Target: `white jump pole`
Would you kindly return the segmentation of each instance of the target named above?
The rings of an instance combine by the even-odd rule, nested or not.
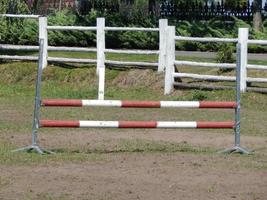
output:
[[[241,46],[240,47],[240,68],[240,76],[241,74],[240,81],[240,91],[242,92],[246,92],[247,84],[247,69],[248,51],[248,36],[249,32],[248,28],[239,28],[238,35],[238,42]]]
[[[167,30],[166,37],[167,35],[166,54],[166,61],[165,80],[165,86],[164,93],[165,95],[170,94],[173,88],[173,84],[174,80],[173,76],[174,72],[175,54],[175,26],[168,26],[166,30]]]
[[[159,22],[159,49],[158,64],[158,72],[163,72],[165,70],[166,66],[166,41],[167,43],[166,34],[166,30],[168,26],[168,20],[166,19],[160,19]]]
[[[39,17],[39,41],[43,40],[43,45],[42,62],[42,69],[43,69],[48,66],[47,65],[48,61],[47,62],[48,56],[48,42],[47,25],[47,17]]]
[[[105,64],[105,18],[97,18],[97,75],[99,75],[99,68],[102,67],[106,67],[104,66]]]

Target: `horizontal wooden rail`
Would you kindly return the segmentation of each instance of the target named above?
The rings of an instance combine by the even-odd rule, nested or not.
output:
[[[136,27],[104,27],[104,30],[107,31],[137,31],[152,32],[158,32],[159,30],[159,28],[152,28]]]
[[[216,42],[231,43],[237,43],[238,41],[238,39],[236,38],[206,38],[202,37],[204,38],[198,37],[190,37],[176,36],[175,39],[177,41],[188,41],[203,42]]]
[[[262,45],[267,45],[267,40],[248,40],[248,44]]]
[[[178,65],[190,66],[205,67],[219,68],[230,69],[234,69],[236,68],[236,64],[232,63],[210,63],[200,62],[184,61],[175,61],[175,64]]]
[[[97,30],[96,27],[92,27],[80,26],[47,26],[47,29],[50,30],[63,30],[61,31],[68,30],[72,30],[87,31],[95,31]]]
[[[38,18],[41,16],[39,15],[28,15],[24,14],[26,15],[22,14],[0,14],[0,17],[4,17],[19,18]]]
[[[236,81],[236,77],[227,76],[223,76],[207,75],[194,74],[188,73],[174,73],[173,77],[176,78],[190,78],[202,80],[220,81]]]
[[[158,63],[141,62],[135,62],[121,61],[105,60],[106,65],[107,64],[120,65],[135,66],[153,66],[157,67],[158,65]]]

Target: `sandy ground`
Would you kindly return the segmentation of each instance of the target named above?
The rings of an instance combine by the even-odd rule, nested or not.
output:
[[[181,130],[178,132],[174,130],[131,130],[108,130],[104,129],[78,130],[69,130],[59,129],[40,135],[41,145],[52,149],[67,149],[75,151],[79,149],[94,149],[100,147],[108,152],[96,153],[99,159],[90,159],[90,153],[87,160],[79,161],[67,161],[29,165],[0,165],[0,199],[101,199],[119,200],[132,199],[144,199],[148,200],[163,199],[180,199],[189,200],[196,199],[200,200],[213,199],[226,200],[230,199],[247,200],[266,200],[267,194],[266,144],[267,140],[262,137],[253,137],[247,136],[242,138],[242,145],[251,148],[258,148],[254,154],[250,156],[226,155],[215,153],[165,152],[120,152],[112,151],[121,140],[139,140],[159,142],[186,143],[200,147],[210,147],[217,149],[233,146],[233,135],[227,134],[219,134]],[[29,134],[14,134],[12,135],[2,135],[1,139],[17,145],[22,146],[29,143]]]

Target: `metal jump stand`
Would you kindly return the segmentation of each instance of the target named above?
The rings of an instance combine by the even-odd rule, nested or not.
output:
[[[227,149],[221,152],[223,153],[234,153],[249,154],[250,152],[250,151],[240,146],[240,128],[241,114],[240,116],[241,108],[241,95],[240,86],[241,68],[241,46],[238,42],[237,47],[237,51],[236,55],[237,57],[236,76],[236,100],[237,106],[235,110],[235,143],[234,147]]]
[[[39,116],[41,104],[41,100],[40,96],[41,92],[41,83],[43,64],[43,54],[44,40],[42,39],[40,39],[39,43],[40,45],[39,50],[38,69],[36,85],[35,102],[34,111],[34,115],[32,131],[32,144],[29,146],[21,148],[14,150],[14,152],[22,151],[26,151],[29,152],[34,151],[40,154],[48,153],[49,154],[53,154],[54,152],[44,149],[38,146],[37,137],[37,131],[39,127]]]
[[[37,76],[36,87],[35,102],[34,111],[34,115],[32,131],[32,144],[29,146],[21,148],[14,150],[16,152],[21,151],[25,151],[29,152],[33,151],[38,153],[41,154],[47,153],[48,154],[54,154],[54,152],[39,147],[37,139],[37,132],[40,126],[39,122],[39,118],[41,103],[41,82],[43,65],[44,51],[43,52],[44,46],[44,40],[40,38],[39,56],[38,71]],[[234,147],[233,147],[220,152],[222,153],[234,153],[249,154],[250,152],[240,146],[240,119],[241,99],[240,82],[241,56],[240,44],[237,44],[237,57],[236,78],[236,100],[237,106],[235,110],[235,143]]]

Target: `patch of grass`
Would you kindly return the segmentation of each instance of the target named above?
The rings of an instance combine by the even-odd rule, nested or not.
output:
[[[90,150],[87,150],[87,153],[131,153],[135,152],[148,153],[159,153],[157,152],[166,153],[182,152],[189,153],[213,153],[217,151],[213,149],[208,147],[195,147],[185,142],[179,143],[173,143],[161,141],[155,141],[139,139],[120,139],[117,144],[113,148],[109,149],[103,149],[103,147],[98,147],[94,149]]]
[[[37,198],[40,200],[63,200],[70,199],[69,194],[64,194],[56,195],[52,193],[48,192],[46,192],[38,193],[37,195],[33,193],[33,190],[32,192],[30,188],[29,191],[25,192],[23,199],[26,200],[33,200]]]
[[[120,139],[116,145],[111,148],[106,146],[104,141],[98,146],[92,149],[83,149],[83,148],[75,150],[65,149],[53,149],[51,150],[57,153],[53,155],[40,155],[36,153],[18,152],[12,152],[16,147],[6,142],[0,142],[0,165],[4,165],[8,166],[12,165],[21,166],[50,164],[51,165],[56,165],[64,162],[65,163],[71,162],[72,163],[79,163],[87,161],[104,161],[107,159],[106,154],[123,153],[171,153],[180,152],[198,154],[208,154],[217,152],[213,149],[208,147],[195,147],[185,142],[180,143],[160,142],[145,140],[138,139],[134,140]]]
[[[248,60],[249,65],[250,64],[261,65],[267,65],[267,60]]]
[[[143,153],[152,152],[172,153],[176,152],[195,153],[213,153],[216,151],[208,147],[194,147],[191,145],[185,142],[180,143],[160,142],[145,140],[137,139],[133,140],[121,139],[118,144],[116,148],[113,150],[108,151],[111,152],[145,152]],[[100,152],[102,151],[97,149],[92,151],[93,152]]]
[[[6,166],[14,165],[18,166],[25,165],[39,165],[46,164],[55,165],[63,163],[78,163],[86,161],[101,161],[105,160],[105,156],[101,156],[100,154],[90,153],[92,154],[82,153],[72,153],[67,151],[60,153],[59,153],[52,155],[41,155],[36,153],[18,152],[11,152],[17,148],[15,146],[5,142],[1,142],[0,145],[0,165],[8,165]]]
[[[0,130],[4,132],[9,132],[21,130],[25,130],[29,131],[32,121],[32,115],[34,96],[36,69],[36,65],[23,62],[21,63],[12,63],[2,64],[0,68],[0,101],[2,110],[9,108],[15,110],[23,117],[26,113],[29,117],[24,117],[25,122],[16,124],[5,119],[0,124]],[[93,99],[97,99],[97,81],[95,73],[95,68],[77,68],[71,69],[49,66],[44,72],[42,87],[42,98],[56,98],[85,99],[83,98]],[[121,87],[111,82],[121,73],[117,70],[107,70],[105,94],[106,99],[139,100],[184,100],[182,101],[195,100],[222,101],[235,101],[235,92],[230,90],[222,91],[212,91],[190,90],[180,91],[167,96],[163,96],[163,91],[153,90],[145,85],[139,84],[130,88],[126,86]],[[242,134],[264,136],[266,133],[265,121],[267,121],[267,103],[265,94],[249,93],[244,93],[241,101],[242,105]],[[184,111],[179,109],[179,120],[189,120],[187,119],[204,120],[210,119],[219,120],[229,120],[228,115],[222,115],[216,111],[212,110],[207,111]],[[64,112],[65,108],[58,111],[49,111],[52,115],[65,118],[64,116],[73,116],[73,120],[80,116],[88,119],[88,114],[87,110],[83,115],[80,110],[74,109],[72,111]],[[173,119],[172,115],[177,115],[174,110],[161,113],[166,116],[163,120]],[[98,116],[99,110],[91,111],[89,117]],[[101,112],[106,113],[102,116],[109,116],[109,110]],[[14,79],[10,74],[13,74],[19,78]],[[161,111],[156,110],[155,117],[159,111],[158,117]],[[136,117],[127,116],[132,120]],[[139,110],[135,112],[143,113],[143,111]],[[60,111],[63,115],[57,115]],[[119,114],[117,120],[121,119]],[[25,77],[27,74],[31,78]],[[138,119],[142,119],[141,115]],[[23,68],[30,68],[26,70]]]

